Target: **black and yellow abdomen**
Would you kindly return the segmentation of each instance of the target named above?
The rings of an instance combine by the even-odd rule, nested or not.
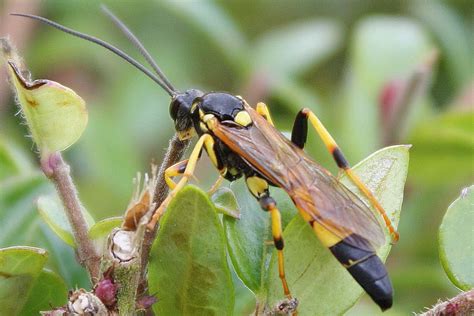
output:
[[[352,276],[378,305],[382,310],[386,310],[392,306],[393,296],[393,292],[392,285],[384,265],[379,257],[372,251],[361,249],[347,242],[345,238],[329,248],[332,253],[338,260],[349,272]],[[350,238],[362,238],[359,236],[355,235],[351,235]]]
[[[386,310],[392,306],[393,296],[393,292],[392,285],[385,267],[383,263],[373,250],[371,250],[370,243],[362,237],[356,234],[346,234],[346,237],[342,239],[311,218],[303,212],[302,215],[309,223],[315,233],[323,245],[327,247],[341,264],[342,264],[365,291],[382,310]],[[358,247],[355,245],[365,245]]]

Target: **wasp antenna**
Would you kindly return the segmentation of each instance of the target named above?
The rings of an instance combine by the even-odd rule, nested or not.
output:
[[[79,32],[66,27],[62,25],[45,18],[35,15],[15,13],[11,13],[10,15],[24,17],[33,19],[39,21],[55,28],[66,33],[96,44],[101,46],[112,52],[126,61],[138,69],[146,75],[160,86],[172,97],[177,93],[167,85],[154,74],[144,66],[134,59],[118,48],[98,38],[85,34]]]
[[[106,5],[102,4],[101,9],[124,34],[133,45],[138,49],[140,53],[145,59],[148,63],[162,80],[171,90],[176,91],[176,90],[168,79],[164,74],[160,67],[157,64],[151,55],[144,46],[134,33],[114,14]]]

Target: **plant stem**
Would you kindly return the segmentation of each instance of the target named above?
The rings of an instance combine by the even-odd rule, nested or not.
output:
[[[158,207],[162,203],[167,196],[169,189],[165,181],[164,176],[165,170],[182,159],[182,157],[186,150],[189,144],[188,140],[184,141],[180,141],[176,134],[170,141],[162,163],[158,172],[158,178],[153,199],[153,201]],[[141,265],[142,269],[140,285],[140,289],[146,289],[146,270],[151,247],[156,235],[157,226],[152,230],[146,232],[143,241],[143,246],[141,256]]]
[[[77,248],[77,252],[79,263],[86,268],[90,276],[91,281],[93,284],[98,280],[100,263],[100,257],[88,235],[89,228],[82,211],[83,207],[79,200],[77,190],[72,180],[70,173],[70,167],[63,159],[60,153],[58,152],[46,156],[44,160],[42,159],[41,165],[44,172],[54,183],[63,203],[67,217],[72,229]]]
[[[443,316],[466,315],[474,315],[474,289],[461,293],[453,298],[448,300],[444,302],[440,302],[427,311],[417,315],[420,316],[438,316],[445,315]]]

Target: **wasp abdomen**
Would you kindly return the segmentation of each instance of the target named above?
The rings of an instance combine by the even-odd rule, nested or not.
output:
[[[361,249],[342,240],[340,242],[329,248],[338,261],[345,266],[352,276],[378,305],[382,310],[386,310],[392,306],[393,296],[393,292],[392,285],[384,265],[378,256],[372,251]]]

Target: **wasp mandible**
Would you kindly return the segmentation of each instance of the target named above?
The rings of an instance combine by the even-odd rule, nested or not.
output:
[[[171,200],[186,184],[193,174],[203,148],[223,179],[231,181],[244,177],[249,191],[259,202],[263,210],[270,213],[273,239],[278,255],[279,274],[284,292],[288,299],[294,301],[285,276],[281,217],[276,202],[269,193],[269,186],[276,186],[285,190],[316,235],[383,311],[392,305],[392,286],[385,267],[375,251],[385,242],[383,229],[376,215],[353,193],[342,184],[329,172],[311,159],[303,150],[307,140],[308,121],[323,141],[338,166],[361,191],[380,214],[394,242],[398,240],[398,235],[381,205],[367,187],[352,170],[342,151],[316,115],[308,108],[302,109],[296,116],[290,140],[275,128],[267,106],[260,101],[253,109],[242,97],[224,92],[203,92],[193,88],[182,92],[172,85],[142,44],[118,18],[105,8],[105,12],[135,45],[153,69],[154,73],[119,49],[99,39],[65,27],[42,17],[25,14],[13,14],[38,20],[65,32],[102,46],[129,62],[153,80],[171,96],[170,111],[179,139],[184,140],[197,135],[198,140],[188,159],[171,166],[165,173],[165,179],[171,191],[165,200],[156,210],[147,227],[153,229]],[[172,180],[177,176],[182,176],[177,183]]]

